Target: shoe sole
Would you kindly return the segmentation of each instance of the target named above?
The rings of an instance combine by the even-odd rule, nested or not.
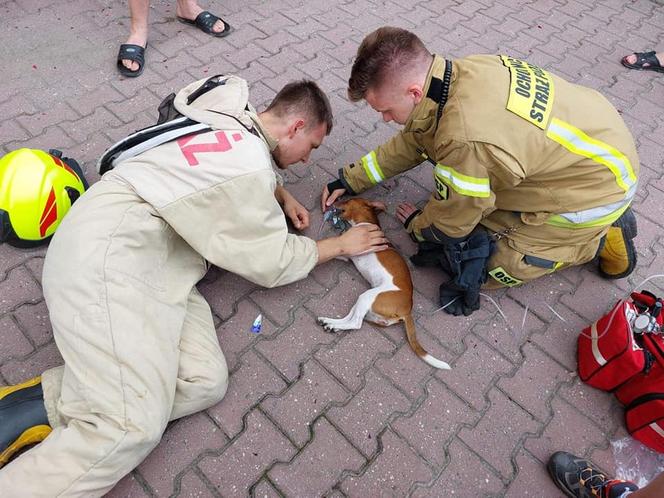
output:
[[[9,446],[0,454],[0,468],[2,468],[10,459],[14,454],[26,446],[38,443],[44,440],[52,431],[51,427],[44,425],[38,425],[30,428],[25,431]]]
[[[38,443],[44,440],[52,430],[50,426],[46,425],[37,425],[27,429],[10,445],[6,449],[0,453],[0,469],[9,461],[11,457],[23,448],[29,445]],[[38,376],[19,384],[0,388],[0,408],[3,404],[3,400],[13,393],[17,391],[35,386],[41,382],[41,376]]]
[[[618,227],[622,230],[625,238],[625,244],[628,258],[631,263],[625,271],[619,274],[613,275],[604,272],[599,267],[599,272],[602,277],[609,280],[615,280],[624,278],[630,275],[634,270],[638,261],[637,253],[634,245],[633,240],[638,234],[637,223],[635,216],[630,206],[613,226]]]
[[[1,400],[10,394],[19,390],[37,385],[41,382],[41,376],[37,376],[24,382],[20,384],[9,386],[4,387],[0,388],[0,400]]]

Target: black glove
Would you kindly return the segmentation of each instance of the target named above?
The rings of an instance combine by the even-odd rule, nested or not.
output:
[[[441,285],[439,290],[440,298],[440,306],[446,306],[442,309],[447,313],[456,316],[464,315],[468,316],[480,308],[479,291],[479,287],[471,289],[461,289],[452,282],[448,282]]]

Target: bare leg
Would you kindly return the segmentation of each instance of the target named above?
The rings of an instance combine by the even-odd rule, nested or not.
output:
[[[138,45],[145,47],[147,43],[148,29],[149,0],[128,0],[130,14],[131,20],[130,33],[126,43]],[[137,71],[140,65],[135,61],[123,60],[123,65],[132,71]]]

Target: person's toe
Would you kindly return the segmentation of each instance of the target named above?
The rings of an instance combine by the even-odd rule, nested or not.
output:
[[[625,57],[625,61],[629,64],[635,64],[637,60],[637,58],[636,54],[632,54]]]
[[[214,25],[212,29],[215,33],[219,33],[223,32],[226,28],[226,26],[224,22],[220,19],[214,24]]]
[[[125,67],[131,71],[137,71],[139,68],[139,64],[135,61],[123,59],[122,63]]]

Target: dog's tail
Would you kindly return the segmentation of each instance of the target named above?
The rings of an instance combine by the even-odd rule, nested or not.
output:
[[[421,346],[416,337],[416,331],[415,322],[410,314],[404,318],[404,321],[407,338],[409,344],[413,350],[423,361],[432,366],[439,369],[451,369],[449,364],[436,358],[431,355]]]

